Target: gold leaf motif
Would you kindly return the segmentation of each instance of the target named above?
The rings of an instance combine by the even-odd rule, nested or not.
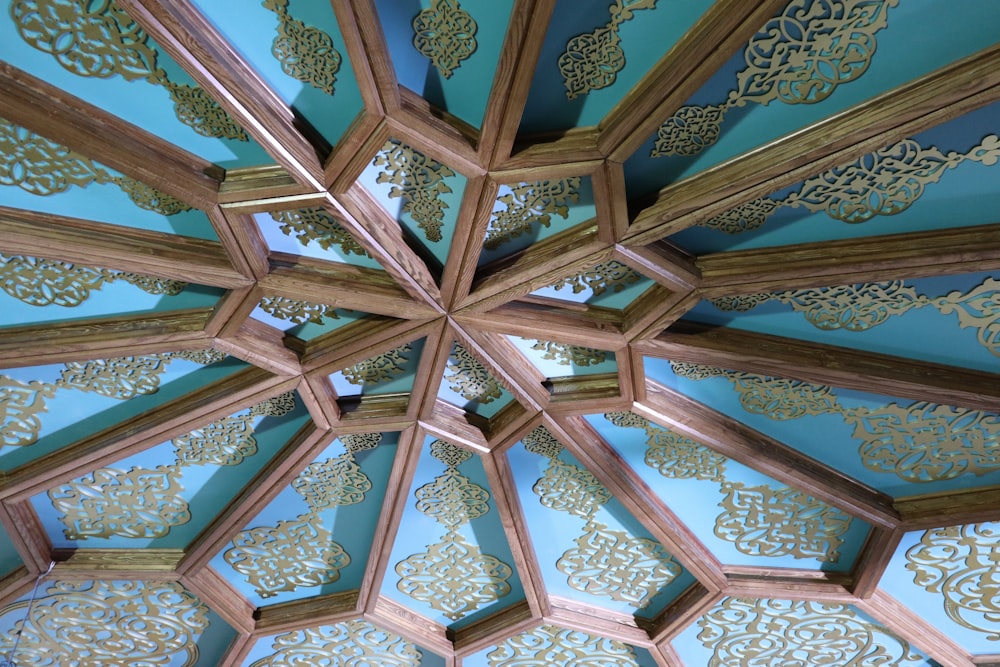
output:
[[[570,287],[574,293],[579,293],[588,289],[592,290],[594,296],[598,296],[609,290],[615,293],[621,292],[629,285],[637,283],[641,280],[641,275],[629,267],[616,261],[611,261],[596,266],[591,270],[566,278],[553,286],[555,290],[560,290],[565,287]]]
[[[57,388],[53,385],[36,381],[24,383],[4,375],[0,375],[0,417],[2,421],[0,428],[0,445],[5,446],[27,446],[37,441],[41,426],[40,414],[47,411],[45,399],[53,397]]]
[[[325,323],[326,318],[339,319],[339,315],[334,307],[323,304],[316,304],[311,302],[278,296],[264,296],[259,303],[259,307],[265,312],[279,319],[286,320],[294,324],[301,324],[310,322],[321,325]]]
[[[484,404],[488,404],[502,397],[503,389],[497,381],[479,361],[461,345],[456,343],[447,363],[444,380],[449,383],[449,388],[468,400]]]
[[[285,235],[295,237],[304,246],[314,241],[323,249],[329,249],[336,244],[345,255],[354,254],[365,257],[369,256],[365,250],[341,225],[329,212],[321,208],[305,208],[292,211],[271,212],[271,217],[279,224],[279,228]]]
[[[720,310],[725,311],[746,312],[772,299],[772,295],[765,293],[759,293],[757,294],[739,295],[715,298],[710,300],[713,305]]]
[[[461,66],[461,61],[468,59],[478,49],[475,37],[478,27],[473,17],[459,5],[458,0],[432,0],[430,8],[424,9],[415,16],[412,22],[414,34],[413,45],[420,53],[430,59],[432,64],[445,79],[451,77],[455,69]]]
[[[600,483],[592,473],[576,465],[565,462],[557,458],[552,458],[545,472],[532,488],[543,506],[584,518],[592,517],[602,505],[606,504],[611,498],[611,494],[604,485]]]
[[[250,409],[250,414],[254,416],[283,416],[293,411],[296,407],[294,391],[289,391],[264,400]]]
[[[558,58],[558,67],[564,79],[568,99],[613,85],[619,72],[623,69],[626,63],[619,33],[620,23],[632,19],[635,11],[655,8],[656,0],[615,0],[610,7],[610,20],[606,25],[591,32],[578,35],[570,39],[563,54]]]
[[[716,518],[715,535],[734,544],[739,552],[752,556],[776,557],[790,555],[798,559],[814,559],[835,564],[839,558],[838,550],[851,523],[850,516],[802,492],[786,487],[775,489],[767,485],[748,487],[741,483],[723,483],[721,491],[726,495],[719,505],[725,512]]]
[[[897,4],[899,0],[790,0],[780,15],[771,19],[748,43],[744,52],[745,68],[737,74],[737,86],[722,105],[693,106],[683,107],[662,125],[651,156],[696,155],[717,140],[726,113],[729,109],[742,107],[751,102],[764,105],[776,100],[786,104],[811,104],[827,99],[839,86],[860,78],[869,66],[877,46],[875,34],[887,25],[889,8]]]
[[[160,376],[165,370],[163,360],[157,356],[126,357],[79,362],[67,362],[58,382],[59,387],[74,389],[120,400],[128,400],[137,396],[155,393],[159,389]]]
[[[197,640],[209,628],[209,609],[176,582],[123,581],[58,582],[49,585],[31,607],[30,622],[18,621],[13,625],[20,637],[13,632],[0,635],[0,650],[6,655],[17,640],[18,662],[36,667],[59,667],[67,665],[86,665],[90,667],[115,667],[122,664],[123,647],[127,647],[129,664],[144,667],[193,667],[198,661]],[[23,619],[27,612],[28,602],[22,601],[4,608],[0,617],[12,616]]]
[[[422,513],[450,529],[464,524],[488,513],[490,494],[482,487],[472,482],[454,468],[450,467],[445,473],[437,477],[432,482],[419,487],[415,493],[417,499],[416,508]]]
[[[542,181],[511,186],[511,192],[499,197],[498,202],[504,206],[504,210],[494,211],[488,227],[484,243],[485,248],[492,250],[509,241],[531,231],[533,222],[544,227],[549,227],[553,214],[568,219],[570,204],[579,201],[579,189],[581,181],[579,177],[570,177],[563,179]]]
[[[606,361],[608,353],[602,350],[572,345],[539,340],[530,348],[536,350],[543,351],[542,359],[555,360],[559,365],[574,365],[582,367],[595,366]]]
[[[441,229],[444,223],[444,212],[449,206],[440,196],[453,191],[444,180],[456,174],[448,167],[428,157],[402,142],[389,139],[371,164],[385,167],[377,176],[376,183],[391,183],[388,197],[403,199],[401,213],[408,213],[424,232],[426,240],[437,243],[442,240]]]
[[[564,665],[576,667],[599,667],[613,665],[617,667],[639,667],[635,653],[631,647],[619,641],[596,637],[580,631],[563,629],[549,625],[543,625],[529,632],[523,632],[500,643],[487,655],[490,667],[538,667],[542,665]]]
[[[944,611],[952,621],[966,628],[986,634],[986,639],[992,641],[1000,640],[1000,598],[997,594],[997,564],[1000,560],[1000,531],[995,523],[982,523],[929,530],[924,533],[919,542],[906,552],[906,568],[914,573],[914,583],[929,592],[942,594]]]
[[[349,453],[354,454],[358,452],[375,448],[382,441],[382,434],[377,432],[369,433],[352,434],[341,436],[340,439]]]
[[[761,227],[775,210],[784,205],[785,201],[777,201],[767,197],[759,198],[736,207],[697,224],[701,226],[711,228],[731,234],[736,234],[757,229]]]
[[[376,384],[393,379],[393,377],[405,373],[404,365],[409,360],[404,354],[412,350],[411,346],[406,344],[390,351],[356,364],[342,371],[346,380],[352,384],[358,385],[369,384]]]
[[[781,600],[727,598],[699,620],[700,632],[697,639],[714,651],[710,664],[714,667],[772,667],[776,665],[836,665],[840,667],[865,667],[871,665],[882,667],[921,667],[927,663],[926,659],[898,635],[859,616],[852,608],[845,604]]]
[[[239,465],[246,458],[254,455],[258,452],[257,442],[253,434],[252,414],[227,417],[173,439],[177,465],[207,465],[226,466]]]
[[[200,135],[212,138],[222,138],[243,141],[249,141],[248,135],[222,108],[205,90],[199,87],[183,84],[177,84],[164,80],[163,84],[167,87],[175,108],[175,113],[179,120],[190,127]]]
[[[394,633],[382,630],[363,620],[351,620],[334,625],[289,632],[275,637],[272,644],[274,654],[251,663],[250,667],[304,667],[308,665],[326,665],[330,667],[361,667],[369,665],[383,667],[420,667],[422,655],[418,648]]]
[[[647,438],[647,450],[645,456],[645,463],[665,477],[675,479],[699,479],[722,482],[727,458],[697,442],[660,427],[631,412],[618,412],[616,413],[605,413],[604,417],[617,426],[639,428],[645,431]]]
[[[290,16],[288,9],[288,0],[264,0],[263,6],[276,14],[279,19],[277,34],[272,43],[272,53],[280,63],[284,72],[295,79],[308,84],[331,95],[335,93],[334,86],[342,59],[331,38],[327,33]]]
[[[352,505],[361,503],[372,486],[371,481],[354,460],[351,452],[341,456],[310,464],[292,483],[293,488],[302,496],[313,512],[332,507]]]

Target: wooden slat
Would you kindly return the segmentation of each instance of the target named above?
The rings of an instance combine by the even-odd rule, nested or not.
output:
[[[212,610],[221,616],[228,624],[241,633],[249,633],[253,631],[255,624],[254,616],[255,608],[234,586],[227,581],[213,568],[207,567],[185,575],[180,579],[183,585],[202,600],[212,600]]]
[[[598,146],[599,132],[595,127],[571,128],[551,134],[531,135],[522,138],[514,145],[512,155],[494,166],[495,171],[526,170],[541,167],[552,167],[561,162],[572,163],[586,161],[601,161],[604,157]]]
[[[547,300],[532,298],[503,305],[483,313],[463,309],[453,316],[461,326],[526,338],[551,341],[611,351],[624,347],[626,340],[621,330],[621,315],[616,311],[594,307],[584,307]]]
[[[848,588],[850,576],[811,571],[788,572],[778,569],[747,567],[748,568],[727,568],[729,581],[723,592],[730,597],[744,597],[774,599],[815,600],[850,603],[855,602],[855,597]],[[740,573],[741,569],[747,574]]]
[[[180,578],[175,568],[183,555],[182,549],[120,548],[84,548],[82,549],[55,549],[53,555],[56,564],[53,570],[53,576],[61,580],[90,581],[104,579],[128,579],[148,581],[174,581]]]
[[[364,618],[379,627],[396,633],[443,656],[451,656],[454,652],[453,642],[449,639],[447,630],[444,626],[418,614],[392,599],[383,596],[378,598],[372,612],[365,613]]]
[[[855,596],[862,599],[871,597],[877,588],[905,532],[903,529],[886,529],[874,528],[869,534],[856,560],[853,570],[853,581],[850,587]]]
[[[647,648],[653,645],[646,631],[638,626],[635,619],[632,615],[609,610],[596,604],[590,604],[559,596],[551,596],[551,611],[544,617],[545,622],[560,627],[583,631],[593,636],[621,641],[638,647]]]
[[[1000,485],[976,489],[962,489],[897,499],[894,506],[902,517],[902,526],[906,531],[920,530],[940,527],[1000,520]]]
[[[304,599],[261,607],[257,614],[257,623],[253,634],[257,637],[272,635],[310,628],[315,628],[321,625],[332,625],[357,618],[359,614],[358,605],[358,591],[352,590],[344,592],[317,596]]]
[[[456,655],[467,656],[496,645],[512,636],[524,631],[530,631],[538,625],[541,619],[533,614],[528,603],[523,601],[464,626],[455,632],[454,644]]]
[[[469,329],[459,326],[454,328],[459,336],[459,341],[482,361],[501,385],[505,387],[520,404],[530,410],[538,410],[543,403],[547,401],[547,393],[542,384],[545,378],[532,364],[526,360],[509,339],[501,335],[482,330]]]

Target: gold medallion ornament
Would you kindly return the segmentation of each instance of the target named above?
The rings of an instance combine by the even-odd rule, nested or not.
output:
[[[203,603],[176,582],[108,581],[80,582],[59,581],[45,586],[42,594],[31,606],[29,620],[23,620],[29,603],[24,601],[9,605],[0,612],[0,619],[17,618],[11,631],[0,636],[0,653],[7,655],[16,640],[18,663],[38,667],[61,667],[69,665],[86,665],[90,667],[116,667],[122,664],[123,650],[128,652],[128,664],[144,667],[192,667],[198,662],[197,639],[209,628],[209,610]]]
[[[675,479],[699,479],[720,482],[724,481],[724,474],[727,458],[701,444],[656,425],[644,418],[630,412],[613,412],[604,414],[605,419],[617,426],[644,429],[647,439],[647,451],[645,457],[645,463],[665,477]]]
[[[335,47],[331,38],[327,33],[292,17],[288,10],[289,0],[264,0],[263,6],[276,14],[279,20],[277,32],[272,44],[272,54],[281,64],[283,72],[330,95],[335,95],[334,86],[337,74],[341,66],[341,56]]]
[[[938,182],[947,171],[967,161],[978,162],[985,165],[995,165],[1000,159],[1000,137],[989,135],[966,153],[951,152],[944,154],[934,147],[924,148],[910,138],[864,156],[854,162],[839,166],[804,181],[800,189],[779,200],[760,198],[697,224],[733,234],[758,229],[776,209],[783,207],[801,207],[813,212],[824,212],[832,219],[849,223],[863,223],[876,216],[894,215],[907,209],[921,196],[928,185]]]
[[[440,196],[453,191],[445,181],[446,178],[455,176],[455,172],[448,167],[428,157],[402,142],[389,139],[371,164],[386,168],[378,173],[376,182],[392,184],[388,197],[402,199],[401,213],[408,213],[423,231],[426,239],[432,242],[442,241],[441,230],[444,224],[444,212],[449,206]]]
[[[185,203],[153,188],[120,174],[115,174],[93,161],[65,147],[0,118],[0,185],[16,186],[34,195],[45,196],[64,192],[73,187],[83,188],[93,183],[101,184],[110,183],[120,188],[138,207],[168,216],[193,209]]]
[[[276,636],[272,643],[273,654],[252,663],[249,667],[305,667],[309,665],[323,665],[327,667],[420,667],[423,655],[417,647],[396,634],[382,630],[364,620],[351,620],[334,625],[295,631]]]
[[[279,223],[279,228],[285,235],[295,237],[304,247],[315,241],[322,249],[327,250],[336,244],[345,255],[354,254],[365,257],[369,256],[365,250],[341,225],[329,212],[321,208],[304,208],[290,211],[273,212],[269,214],[273,220]]]
[[[772,667],[776,665],[858,667],[923,667],[928,660],[902,638],[889,630],[861,616],[846,604],[764,599],[727,598],[697,621],[701,630],[698,637],[705,647],[713,650],[710,667]]]
[[[496,601],[510,593],[511,587],[508,581],[513,572],[509,566],[492,555],[485,554],[462,533],[462,527],[489,512],[489,493],[459,471],[458,466],[472,458],[472,453],[440,440],[431,443],[431,455],[446,465],[445,473],[415,491],[417,510],[446,527],[446,533],[439,542],[428,546],[426,552],[414,554],[396,564],[395,570],[399,577],[397,588],[401,592],[441,613],[452,621],[459,620],[483,606]]]
[[[473,17],[461,7],[458,0],[431,0],[431,7],[420,11],[412,22],[414,34],[413,45],[423,55],[430,59],[432,64],[444,78],[450,78],[463,61],[471,57],[477,48],[476,34],[478,27]]]
[[[867,71],[877,47],[876,33],[888,25],[888,9],[897,5],[899,0],[790,0],[780,15],[769,20],[748,43],[744,52],[745,68],[737,74],[737,86],[722,104],[683,107],[660,126],[651,156],[694,156],[718,140],[727,111],[754,103],[764,105],[777,101],[787,104],[812,104],[827,99],[839,86],[858,79]]]
[[[376,384],[391,380],[396,376],[406,373],[404,366],[408,361],[407,353],[412,351],[411,345],[406,344],[387,352],[358,363],[342,371],[345,378],[349,383],[357,385]]]
[[[449,388],[467,400],[484,404],[488,404],[502,397],[503,389],[492,375],[465,347],[456,343],[448,360],[444,380],[449,383]]]
[[[503,210],[494,210],[483,245],[487,249],[493,250],[505,243],[532,231],[532,225],[536,224],[542,227],[549,227],[554,214],[567,220],[571,203],[579,202],[579,189],[581,182],[580,177],[570,177],[563,179],[524,183],[510,187],[511,192],[500,196],[497,201],[503,206]]]
[[[573,365],[583,367],[599,365],[607,360],[608,353],[602,350],[548,341],[537,340],[531,349],[543,352],[542,358],[548,360],[554,360],[560,365],[568,366]]]
[[[158,54],[147,34],[112,0],[14,0],[10,6],[10,14],[22,39],[33,48],[51,55],[63,68],[78,76],[104,79],[119,76],[129,81],[143,80],[166,88],[173,102],[177,118],[203,136],[249,141],[248,136],[201,87],[173,82],[165,70],[157,65]]]
[[[986,634],[986,639],[992,641],[1000,640],[1000,598],[997,587],[997,564],[1000,560],[1000,523],[983,523],[927,530],[918,543],[906,552],[906,568],[914,573],[914,583],[929,592],[942,595],[945,612],[952,621],[966,628]]]
[[[340,319],[337,310],[332,306],[278,296],[268,296],[261,299],[259,306],[263,311],[279,319],[285,320],[295,324],[302,324],[309,322],[322,325],[329,319]]]
[[[606,25],[591,32],[578,35],[569,40],[565,50],[558,60],[558,67],[564,79],[567,98],[572,99],[596,89],[601,89],[614,85],[618,73],[625,67],[626,61],[619,33],[620,25],[624,22],[632,19],[636,11],[654,9],[656,5],[656,0],[615,0],[609,8],[611,18]]]
[[[616,261],[612,261],[596,266],[588,271],[568,277],[552,286],[557,291],[569,286],[574,294],[590,289],[595,297],[609,291],[619,293],[627,287],[640,281],[642,276],[629,267]]]
[[[619,641],[596,637],[580,631],[563,629],[550,625],[543,625],[531,631],[521,633],[503,641],[486,655],[490,667],[538,667],[542,665],[563,665],[575,667],[639,667],[636,655],[631,647]]]

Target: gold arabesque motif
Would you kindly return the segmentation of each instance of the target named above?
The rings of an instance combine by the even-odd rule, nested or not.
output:
[[[308,25],[290,15],[288,9],[289,0],[263,0],[263,6],[276,14],[279,20],[277,32],[272,44],[272,54],[281,64],[283,71],[290,76],[334,96],[336,76],[341,66],[341,56],[335,47],[329,34],[313,26]]]
[[[565,219],[569,217],[569,205],[579,201],[580,177],[569,177],[564,179],[542,181],[511,186],[511,192],[500,196],[497,201],[504,206],[503,210],[495,210],[490,221],[483,246],[487,249],[493,250],[505,243],[531,231],[533,223],[543,227],[549,227],[553,215],[557,215]]]
[[[658,426],[631,412],[613,412],[603,414],[606,419],[617,426],[639,428],[645,431],[647,448],[645,459],[645,464],[656,470],[664,477],[676,479],[699,479],[720,482],[724,481],[724,474],[727,458],[699,443]]]
[[[597,28],[592,32],[575,36],[569,40],[565,50],[558,60],[558,67],[563,77],[568,99],[613,85],[619,72],[625,67],[626,61],[619,30],[622,23],[633,18],[635,11],[655,9],[656,0],[615,0],[609,8],[610,20],[605,26]]]
[[[404,365],[409,360],[405,355],[412,350],[408,343],[356,364],[342,371],[346,380],[354,385],[376,384],[393,379],[396,375],[402,375],[405,371]]]
[[[601,350],[556,342],[539,340],[530,348],[544,352],[541,358],[555,361],[560,365],[573,365],[582,367],[595,366],[607,360],[608,352]]]
[[[557,291],[569,286],[574,294],[590,289],[595,297],[602,294],[609,290],[615,293],[621,292],[627,287],[640,281],[642,276],[630,267],[613,260],[596,266],[588,271],[568,277],[553,286]]]
[[[329,249],[336,244],[345,255],[354,254],[368,258],[367,252],[337,221],[329,212],[321,208],[303,208],[295,210],[269,213],[272,219],[279,223],[279,228],[285,235],[294,237],[304,246],[314,241],[323,249]]]
[[[456,343],[448,360],[444,380],[449,383],[449,388],[468,400],[484,404],[488,404],[503,396],[503,388],[481,362],[477,359],[463,346]]]
[[[479,27],[473,17],[461,7],[458,0],[432,0],[430,8],[423,9],[414,17],[412,24],[414,33],[413,45],[420,53],[427,57],[442,76],[450,78],[463,61],[471,57],[477,48],[476,33]]]
[[[613,665],[617,667],[638,667],[636,655],[630,646],[619,641],[593,636],[583,632],[559,628],[551,625],[543,625],[533,630],[521,633],[499,643],[487,656],[489,667],[537,667],[541,665],[571,665],[575,667],[600,667]]]
[[[327,319],[340,319],[335,307],[279,296],[264,296],[259,303],[259,307],[265,312],[279,319],[286,320],[294,324],[302,324],[308,322],[319,324],[324,324]]]
[[[272,643],[273,654],[252,663],[249,667],[304,667],[308,665],[327,665],[331,667],[370,666],[387,667],[420,667],[422,654],[418,648],[396,634],[380,629],[365,620],[351,620],[332,625],[328,625],[289,632],[275,637]]]
[[[773,101],[789,104],[812,104],[826,99],[841,85],[856,80],[866,72],[877,47],[876,33],[888,25],[888,10],[898,4],[898,0],[790,0],[780,15],[769,20],[748,43],[744,52],[745,68],[737,74],[737,86],[722,104],[682,107],[659,128],[652,156],[695,155],[716,142],[727,111],[754,103],[766,105]]]
[[[432,242],[439,242],[443,238],[441,233],[448,204],[440,196],[453,191],[444,179],[455,176],[453,170],[399,141],[390,138],[376,156],[372,164],[386,169],[379,171],[376,182],[392,184],[388,197],[403,199],[401,213],[408,213],[424,232],[425,238]]]

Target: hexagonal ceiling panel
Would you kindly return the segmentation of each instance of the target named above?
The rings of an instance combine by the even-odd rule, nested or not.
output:
[[[801,0],[257,0],[7,0],[0,30],[0,664],[269,667],[297,664],[415,667],[880,665],[914,667],[1000,665],[1000,225],[1000,7],[995,1]]]

